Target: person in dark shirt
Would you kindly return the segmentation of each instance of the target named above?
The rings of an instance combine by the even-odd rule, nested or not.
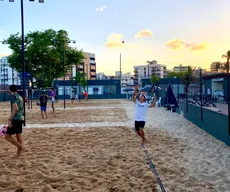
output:
[[[44,116],[43,114],[44,112],[47,120],[48,117],[46,111],[48,98],[45,94],[45,92],[43,91],[41,96],[39,97],[40,105],[41,115],[44,120]]]

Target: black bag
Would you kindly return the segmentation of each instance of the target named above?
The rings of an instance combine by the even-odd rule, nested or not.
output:
[[[45,105],[47,102],[47,96],[41,96],[40,101],[40,106],[41,104]]]

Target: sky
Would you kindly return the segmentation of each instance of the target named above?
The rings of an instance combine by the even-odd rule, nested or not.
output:
[[[205,69],[209,69],[212,62],[217,61],[222,61],[221,57],[230,47],[230,26],[228,18],[230,18],[230,0],[224,0],[141,0],[86,0],[82,1],[74,0],[44,0],[44,3],[38,3],[38,0],[31,2],[24,0],[24,11],[25,33],[37,30],[45,30],[51,28],[57,30],[63,29],[67,31],[71,40],[76,40],[76,44],[70,45],[86,52],[95,53],[97,66],[97,72],[103,72],[108,75],[114,75],[114,71],[119,71],[120,65],[120,55],[121,53],[122,72],[133,72],[133,65],[144,65],[147,61],[156,60],[160,64],[165,64],[170,69],[180,64],[201,67]],[[0,11],[1,15],[0,26],[0,41],[7,38],[10,34],[21,33],[21,29],[20,0],[14,0],[14,3],[4,0],[0,0]],[[0,44],[0,57],[11,53],[11,50],[5,45]]]

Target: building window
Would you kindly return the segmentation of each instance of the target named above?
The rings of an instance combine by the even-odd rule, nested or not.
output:
[[[94,57],[90,57],[90,61],[91,60],[95,61],[95,58]]]
[[[116,85],[105,85],[104,88],[104,94],[116,94]]]

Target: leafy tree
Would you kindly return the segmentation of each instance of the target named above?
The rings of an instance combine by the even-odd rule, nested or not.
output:
[[[169,72],[167,76],[168,78],[172,78],[177,77],[182,78],[185,74],[187,72],[176,72],[172,71],[174,72]]]
[[[72,87],[76,84],[80,86],[83,86],[84,90],[87,85],[86,73],[82,73],[79,71],[77,71],[76,74],[76,76],[71,79],[72,81]],[[80,91],[79,94],[80,96]]]
[[[34,78],[37,82],[40,80],[44,81],[44,86],[51,86],[54,79],[56,79],[64,76],[64,61],[65,63],[65,73],[70,69],[73,64],[81,63],[82,59],[84,59],[84,56],[81,50],[80,51],[75,48],[72,48],[68,46],[69,39],[67,31],[63,30],[56,31],[52,29],[49,29],[44,31],[39,31],[29,32],[25,37],[25,71],[31,73],[31,80]],[[18,32],[17,34],[13,34],[5,41],[9,46],[13,53],[8,58],[9,66],[15,69],[19,72],[22,72],[22,66],[21,41],[21,37]]]
[[[159,85],[160,82],[160,78],[159,77],[155,75],[151,75],[151,77],[150,82],[156,84],[154,85]]]

